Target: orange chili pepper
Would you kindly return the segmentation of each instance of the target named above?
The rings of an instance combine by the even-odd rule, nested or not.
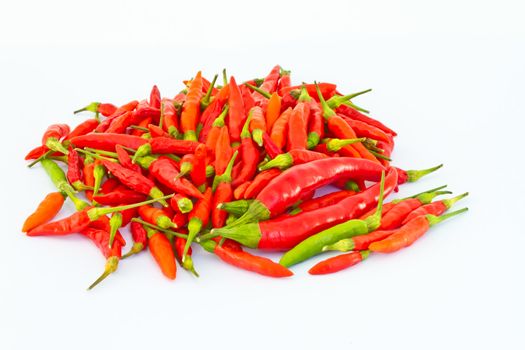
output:
[[[197,141],[197,137],[196,132],[197,123],[200,117],[200,101],[203,95],[202,88],[202,78],[200,70],[192,81],[191,81],[183,108],[181,116],[181,128],[184,134],[184,139],[187,140]]]
[[[36,210],[26,219],[23,225],[22,232],[27,232],[32,229],[53,219],[62,207],[65,199],[64,195],[59,192],[52,192],[47,195],[44,199],[38,206]]]

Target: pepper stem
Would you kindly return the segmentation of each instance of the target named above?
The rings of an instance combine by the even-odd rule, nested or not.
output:
[[[278,155],[274,158],[259,167],[259,171],[262,171],[267,170],[273,168],[278,168],[282,170],[284,170],[292,166],[293,164],[293,157],[288,153],[284,153]]]
[[[330,152],[337,152],[346,146],[352,144],[365,141],[367,139],[365,138],[355,138],[353,139],[330,139],[327,143],[327,150]]]
[[[122,214],[119,212],[115,212],[110,219],[109,224],[110,222],[110,234],[109,243],[108,245],[110,249],[113,245],[113,242],[116,235],[117,231],[122,225]]]
[[[444,165],[442,164],[427,169],[417,170],[407,170],[406,172],[408,176],[407,182],[414,182],[418,180],[422,177],[427,175],[439,169]]]
[[[202,220],[196,217],[192,217],[194,218],[191,218],[188,224],[188,237],[186,241],[181,259],[183,263],[184,263],[187,257],[187,254],[192,243],[195,238],[202,228]]]
[[[210,101],[211,95],[217,79],[218,77],[218,75],[216,74],[213,79],[207,91],[205,96],[202,99],[200,103],[201,109],[203,111],[207,108],[210,103]]]
[[[264,90],[258,87],[252,85],[248,83],[245,83],[246,86],[252,90],[259,93],[260,94],[267,99],[269,99],[271,98],[271,94]]]
[[[115,152],[108,151],[96,149],[94,148],[85,147],[84,149],[88,151],[96,154],[113,158],[118,158],[118,154]]]
[[[331,108],[335,108],[339,107],[343,103],[347,102],[356,97],[372,91],[372,89],[368,89],[359,92],[343,96],[337,95],[332,96],[327,102],[327,103]]]
[[[156,225],[147,222],[137,218],[132,218],[131,221],[139,223],[151,229],[153,229],[167,234],[173,236],[186,239],[188,238],[188,235],[173,231],[168,229],[164,229]]]
[[[130,250],[130,251],[121,257],[121,260],[125,259],[140,252],[144,249],[144,244],[140,242],[135,242]]]
[[[54,150],[49,150],[36,159],[29,164],[28,163],[28,168],[30,168],[34,166],[34,165],[38,163],[43,159],[44,159],[53,153],[54,153]]]
[[[442,201],[446,208],[448,209],[453,206],[456,202],[469,195],[469,192],[467,192],[453,198],[447,199],[446,199]]]
[[[322,107],[323,113],[323,117],[328,120],[330,118],[336,115],[335,111],[330,108],[324,98],[321,92],[317,82],[314,82],[319,99]]]
[[[299,103],[300,102],[308,102],[312,100],[304,84],[301,87],[300,93],[297,99]]]
[[[450,194],[453,192],[449,191],[432,191],[434,192],[429,192],[423,193],[414,198],[416,198],[423,204],[427,204],[431,202],[437,196],[444,194]]]
[[[249,138],[251,137],[249,129],[249,127],[252,117],[252,111],[251,109],[246,120],[242,128],[240,135],[241,139]]]
[[[349,101],[348,101],[344,103],[346,105],[361,112],[368,114],[370,113],[370,111],[358,106],[353,103]]]
[[[119,257],[113,256],[107,259],[104,272],[101,274],[99,278],[88,287],[88,290],[91,290],[111,274],[117,270],[119,261]]]
[[[222,71],[223,84],[224,86],[228,85],[228,81],[226,69],[224,68]]]
[[[73,112],[75,114],[77,114],[84,111],[88,111],[96,113],[98,111],[98,107],[100,104],[100,102],[93,102],[88,105],[84,107]]]
[[[383,170],[380,183],[380,190],[378,202],[376,210],[374,214],[365,219],[368,228],[368,232],[371,232],[375,230],[380,227],[382,215],[382,210],[384,195],[385,172]]]
[[[45,145],[51,150],[62,153],[66,155],[70,154],[66,147],[65,148],[59,140],[53,137],[51,137],[47,139]]]
[[[109,158],[99,155],[95,153],[90,152],[83,149],[77,148],[75,148],[76,151],[86,155],[88,155],[96,159],[100,160],[104,160],[112,162],[117,162],[117,160],[113,158]]]
[[[185,161],[180,164],[180,170],[179,174],[174,178],[177,179],[181,178],[185,176],[191,172],[193,168],[193,166],[191,162],[189,162]]]
[[[150,143],[146,143],[142,145],[138,147],[138,148],[135,152],[132,158],[132,163],[135,163],[139,157],[144,157],[150,155],[152,150],[151,145]]]
[[[161,201],[173,197],[174,194],[170,194],[159,198],[156,198],[141,202],[127,205],[114,207],[92,208],[87,211],[87,214],[92,222],[104,215],[110,214],[115,212],[122,211],[126,210]]]
[[[221,127],[225,125],[225,117],[227,114],[229,110],[229,106],[230,105],[226,104],[223,109],[222,111],[212,124],[212,127]]]
[[[215,192],[216,189],[219,184],[223,182],[231,182],[231,175],[234,163],[236,158],[238,154],[238,150],[237,152],[236,150],[229,162],[223,174],[215,176],[212,187],[212,191]]]
[[[452,217],[460,214],[469,210],[465,207],[456,211],[440,216],[436,216],[429,214],[425,215],[428,221],[430,226],[432,226]]]

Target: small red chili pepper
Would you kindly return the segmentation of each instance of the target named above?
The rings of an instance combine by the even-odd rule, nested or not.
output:
[[[176,167],[171,160],[161,157],[152,163],[149,168],[150,173],[154,176],[156,180],[172,190],[192,197],[198,198],[202,198],[204,196],[202,194],[191,182],[184,178],[179,178],[179,172]]]
[[[83,166],[82,162],[77,151],[70,147],[69,150],[68,161],[67,178],[70,184],[78,191],[82,191],[88,189],[93,189],[86,186],[82,181],[82,176],[81,169]]]
[[[224,172],[231,157],[233,153],[232,147],[231,147],[229,131],[227,126],[223,126],[220,131],[215,148],[215,161],[214,165],[216,173],[220,175]]]
[[[385,132],[393,136],[397,136],[397,133],[380,122],[366,115],[361,113],[355,109],[349,106],[343,104],[336,108],[336,112],[349,118],[366,123],[370,125],[380,129]]]
[[[138,213],[143,220],[164,229],[177,228],[177,227],[171,220],[164,212],[163,210],[147,205],[139,207]]]
[[[117,108],[114,113],[113,113],[107,117],[107,119],[100,123],[95,130],[98,133],[104,133],[114,120],[116,118],[127,112],[130,112],[136,109],[139,103],[138,101],[134,100],[133,100]]]
[[[270,182],[272,180],[281,174],[281,171],[278,169],[269,169],[259,173],[251,182],[249,186],[246,189],[244,193],[244,199],[248,199],[255,198]]]
[[[263,145],[266,152],[268,156],[272,159],[276,158],[278,155],[283,153],[281,149],[278,147],[267,133],[263,133]]]
[[[193,207],[193,202],[188,198],[180,194],[176,193],[170,200],[170,204],[172,209],[176,211],[178,211],[184,214],[188,213],[188,212],[192,211]]]
[[[195,150],[193,162],[192,166],[192,170],[190,173],[190,177],[193,184],[198,188],[202,187],[206,182],[206,156],[207,152],[205,144],[199,144]]]
[[[60,192],[52,192],[47,195],[40,203],[37,208],[32,214],[28,216],[24,223],[22,228],[22,232],[28,232],[34,228],[46,223],[55,217],[62,207],[65,200],[65,196]]]
[[[106,117],[110,116],[116,112],[117,108],[115,105],[109,103],[93,102],[88,105],[87,106],[77,110],[72,113],[77,114],[84,111],[89,111],[95,113],[99,113]]]
[[[232,187],[235,188],[244,183],[252,179],[255,174],[257,170],[257,164],[259,160],[259,152],[254,142],[251,137],[248,127],[250,123],[251,119],[251,114],[247,119],[241,133],[241,146],[240,150],[241,156],[241,162],[239,163],[240,169],[239,173],[235,176],[233,176],[234,179],[232,183]]]
[[[366,234],[357,236],[341,240],[333,244],[324,247],[323,250],[326,251],[340,251],[344,252],[351,251],[360,251],[367,250],[370,244],[377,241],[380,241],[388,237],[396,231],[393,230],[377,230]]]
[[[86,157],[84,161],[84,164],[82,172],[83,176],[83,181],[85,185],[89,188],[89,187],[93,187],[95,184],[94,172],[93,171],[95,166],[94,159],[90,157]],[[93,197],[93,191],[91,190],[86,190],[85,192],[86,198],[90,201],[92,201]]]
[[[283,98],[288,95],[294,90],[300,91],[299,90],[304,87],[307,91],[310,96],[319,102],[318,94],[316,88],[316,84],[304,84],[300,85],[292,86],[285,88],[281,89],[280,94]],[[336,90],[336,85],[329,83],[316,83],[324,99],[329,99],[335,94]]]
[[[255,105],[255,101],[250,90],[247,86],[243,85],[240,85],[239,88],[240,89],[243,100],[244,112],[245,115],[248,115],[250,111]]]
[[[124,187],[123,188],[126,186],[121,185],[117,178],[113,178],[115,177],[110,177],[101,185],[99,193],[106,194],[107,194],[118,188],[120,186]]]
[[[191,81],[181,115],[181,129],[184,134],[183,136],[184,140],[188,140],[197,141],[196,129],[198,121],[200,118],[200,111],[201,109],[200,102],[203,95],[202,88],[202,78],[200,70],[192,81]]]
[[[91,133],[86,135],[77,136],[70,139],[70,142],[78,148],[83,148],[87,147],[97,149],[108,151],[114,151],[117,144],[128,148],[137,149],[142,145],[148,143],[148,141],[140,137],[126,134]]]
[[[191,245],[196,236],[202,229],[208,225],[209,219],[210,217],[213,193],[211,188],[207,188],[205,192],[203,198],[198,200],[193,209],[188,215],[188,237],[181,258],[184,263],[186,255],[189,250]]]
[[[285,267],[267,258],[250,254],[241,250],[233,249],[230,248],[225,245],[222,246],[211,240],[200,243],[206,250],[215,254],[222,260],[227,263],[245,270],[255,272],[262,275],[279,278],[280,277],[288,277],[294,275],[291,271]]]
[[[91,132],[98,126],[99,122],[98,120],[94,119],[88,119],[80,124],[71,131],[64,139],[64,141],[67,141],[74,137],[78,136],[85,135]]]
[[[235,160],[238,154],[237,150],[232,156],[223,173],[218,175],[214,178],[213,186],[212,213],[212,227],[223,227],[228,213],[218,208],[218,205],[222,203],[231,201],[233,197],[233,191],[231,183],[232,181],[231,174]]]
[[[47,147],[48,149],[68,155],[68,150],[63,146],[60,140],[68,136],[70,129],[68,125],[64,124],[53,124],[48,127],[42,138],[42,145]]]
[[[246,115],[244,111],[244,104],[239,86],[237,85],[234,77],[231,77],[229,84],[229,96],[228,105],[229,103],[228,126],[229,130],[232,143],[233,142],[240,142],[240,135],[241,131],[246,119]]]
[[[228,84],[224,86],[214,98],[208,107],[202,113],[200,122],[203,126],[200,134],[199,135],[199,141],[204,142],[208,139],[208,135],[216,118],[221,114],[225,105],[228,101],[229,93],[229,86]]]
[[[316,102],[312,101],[309,103],[310,109],[310,117],[308,125],[308,129],[307,148],[310,149],[315,147],[324,136],[325,132],[324,131],[325,126],[321,108]]]
[[[369,249],[374,252],[387,253],[391,253],[411,245],[425,233],[430,227],[458,214],[463,213],[469,209],[464,208],[439,217],[432,215],[419,216],[410,221],[392,234],[383,240],[371,243]]]
[[[132,237],[134,243],[132,247],[129,252],[123,255],[121,259],[124,259],[132,255],[139,253],[147,247],[148,241],[147,232],[144,227],[140,223],[136,222],[131,222],[130,226],[130,230]]]
[[[152,118],[149,117],[144,119],[138,123],[137,127],[131,126],[132,130],[131,129],[130,135],[145,137],[145,136],[147,132],[147,125],[148,125],[152,122]]]
[[[270,135],[271,138],[277,147],[282,150],[286,144],[286,137],[288,130],[288,122],[293,110],[290,106],[289,108],[284,111],[275,122],[272,128]]]
[[[300,102],[295,106],[288,122],[288,150],[299,149],[306,149],[308,136],[307,133],[307,128],[310,111],[309,103],[302,102],[303,98],[300,96],[299,100]]]
[[[259,88],[271,94],[277,90],[277,85],[280,77],[281,67],[277,65],[273,67],[269,74],[265,77],[263,82]],[[252,95],[256,105],[259,106],[264,106],[268,103],[267,99],[258,93],[254,92]]]
[[[135,161],[138,157],[142,157],[151,154],[170,154],[174,153],[177,154],[181,154],[194,153],[199,143],[195,141],[187,140],[180,140],[174,139],[170,137],[164,137],[156,137],[148,141],[135,149],[137,149],[133,158]]]
[[[160,127],[154,124],[148,124],[147,127],[152,138],[159,137],[169,137],[171,136]]]
[[[453,206],[456,202],[465,197],[468,196],[468,192],[467,192],[453,198],[438,201],[423,205],[420,207],[414,210],[403,220],[402,225],[404,225],[413,219],[419,216],[430,214],[435,216],[439,216],[441,215]]]
[[[206,140],[206,144],[208,151],[212,154],[214,158],[216,152],[215,147],[217,143],[221,129],[225,126],[225,118],[229,110],[229,106],[227,104],[223,110],[220,114],[213,122],[213,124],[209,132],[208,136]]]
[[[179,211],[175,212],[175,213],[172,218],[172,222],[178,227],[176,228],[181,228],[187,225],[188,220],[187,219],[187,215],[182,213]]]
[[[389,135],[384,132],[380,129],[360,121],[353,120],[347,117],[343,117],[343,118],[355,132],[357,136],[370,138],[372,139],[389,143],[390,139]]]
[[[109,192],[99,195],[92,197],[93,201],[102,205],[107,205],[111,206],[123,204],[127,204],[138,203],[146,200],[146,195],[126,188],[122,188],[120,189],[115,189]]]
[[[271,130],[275,122],[278,118],[280,116],[281,106],[281,97],[275,92],[274,92],[268,101],[265,118],[266,116],[266,129],[267,131]]]
[[[157,86],[155,85],[154,85],[150,93],[149,105],[154,108],[156,108],[160,109],[161,105],[161,95],[159,90]]]
[[[179,124],[177,112],[172,99],[163,98],[161,101],[161,117],[162,121],[160,124],[165,131],[172,137],[177,137],[179,133]]]
[[[308,272],[313,275],[317,275],[334,273],[350,267],[355,265],[366,259],[369,255],[369,251],[360,251],[356,252],[353,252],[332,257],[318,263],[311,268]]]
[[[199,277],[199,275],[195,269],[194,266],[193,261],[191,257],[192,253],[192,251],[191,246],[189,249],[186,255],[184,260],[182,260],[183,258],[184,248],[186,245],[186,239],[179,237],[175,237],[174,242],[174,246],[175,252],[178,258],[179,259],[180,259],[179,263],[181,264],[183,268],[189,271],[197,277]]]
[[[148,227],[145,227],[148,237],[148,247],[151,254],[154,258],[161,270],[164,275],[168,278],[173,280],[176,278],[177,268],[175,257],[172,247],[170,242],[164,234]]]
[[[194,154],[187,154],[182,157],[180,162],[179,164],[180,170],[180,174],[177,176],[182,177],[187,175],[192,172],[194,160]]]

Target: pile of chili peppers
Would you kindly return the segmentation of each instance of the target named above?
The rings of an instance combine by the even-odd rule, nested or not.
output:
[[[390,165],[396,133],[354,103],[354,99],[370,90],[342,95],[332,83],[291,84],[290,73],[276,65],[266,77],[239,83],[223,71],[221,86],[217,82],[218,74],[210,82],[199,72],[190,80],[184,82],[185,88],[173,97],[163,97],[155,85],[148,99],[131,101],[118,107],[110,103],[94,102],[73,113],[95,114],[72,130],[65,124],[53,124],[46,130],[39,145],[26,155],[30,167],[38,163],[46,171],[57,190],[48,194],[24,223],[22,231],[31,236],[81,235],[92,241],[106,259],[105,271],[88,289],[94,287],[117,269],[122,260],[148,250],[166,277],[176,279],[177,265],[197,276],[191,246],[199,245],[228,264],[271,277],[287,277],[293,274],[288,267],[327,251],[343,252],[314,265],[309,271],[312,275],[332,273],[357,264],[373,253],[390,253],[411,245],[432,226],[467,209],[446,213],[449,208],[468,193],[447,199],[435,200],[437,196],[451,193],[440,187],[383,204],[383,200],[403,183],[415,181],[441,167],[406,171]],[[245,248],[285,251],[279,263],[255,254]],[[60,212],[65,200],[70,200],[78,210],[61,220],[50,222]],[[316,191],[327,185],[333,186],[334,192],[316,197]],[[121,233],[125,227],[130,233],[133,244],[125,250],[126,241]]]

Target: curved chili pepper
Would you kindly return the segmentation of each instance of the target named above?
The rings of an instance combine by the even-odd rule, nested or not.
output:
[[[187,220],[187,215],[182,213],[179,211],[175,212],[175,213],[172,218],[172,222],[179,228],[181,228],[187,225],[188,219]]]
[[[141,202],[146,199],[146,195],[126,188],[127,189],[116,189],[110,192],[98,195],[93,197],[93,201],[103,205],[108,205],[110,206],[124,204],[131,204]]]
[[[95,180],[93,174],[93,170],[95,165],[93,157],[87,155],[84,161],[84,165],[82,170],[83,180],[84,184],[88,187],[93,187],[95,182]],[[92,201],[93,197],[93,191],[91,190],[86,190],[85,192],[86,198],[90,201]]]
[[[179,237],[175,237],[174,242],[174,246],[175,252],[177,256],[180,260],[179,262],[185,270],[190,271],[194,276],[199,277],[199,275],[195,269],[191,255],[192,255],[192,251],[191,246],[189,249],[183,261],[184,249],[186,245],[187,240]]]
[[[420,207],[414,210],[403,220],[402,225],[406,224],[406,223],[419,216],[430,214],[435,216],[439,216],[445,212],[449,209],[458,201],[465,197],[470,193],[467,192],[452,198],[438,201],[423,205]]]
[[[270,137],[278,148],[282,150],[286,143],[286,137],[288,130],[288,125],[289,119],[293,111],[292,107],[288,107],[279,117],[275,122],[270,133]]]
[[[252,222],[256,220],[264,220],[282,213],[301,198],[304,193],[311,191],[342,178],[353,178],[373,181],[377,181],[381,173],[384,169],[381,165],[364,159],[344,158],[326,158],[298,165],[284,172],[264,188],[257,196],[250,209],[239,219],[238,224]]]
[[[67,141],[74,137],[85,135],[91,132],[98,126],[99,122],[98,120],[94,119],[88,119],[80,124],[71,131],[64,139],[64,141]]]
[[[382,204],[384,196],[384,185],[385,179],[383,173],[380,185],[380,190],[377,208],[375,214],[363,220],[353,219],[331,227],[307,238],[301,242],[282,256],[279,262],[282,266],[290,267],[322,252],[325,246],[336,243],[342,239],[348,238],[369,233],[377,229],[381,225],[382,209]]]
[[[207,188],[205,192],[203,198],[198,200],[193,209],[188,215],[189,222],[188,223],[188,238],[185,245],[181,259],[184,262],[189,251],[192,243],[196,236],[202,229],[208,225],[209,219],[210,217],[213,193],[211,188]]]
[[[337,107],[336,112],[349,118],[366,123],[394,136],[398,135],[395,131],[389,128],[382,123],[377,120],[365,115],[361,113],[355,109],[349,106],[343,104]]]
[[[252,134],[253,139],[261,148],[263,144],[263,135],[266,131],[266,122],[262,108],[257,105],[250,110],[251,120],[249,124],[249,130]],[[242,134],[241,137],[242,140]]]
[[[163,210],[150,206],[146,205],[139,207],[138,212],[142,219],[150,223],[165,229],[173,228],[177,228],[177,227],[166,214]]]
[[[199,144],[195,150],[193,162],[192,166],[192,170],[190,173],[190,177],[193,184],[198,188],[202,187],[206,182],[206,156],[207,152],[205,144]]]
[[[68,162],[67,179],[72,186],[78,191],[81,191],[87,189],[92,189],[86,186],[82,181],[82,176],[81,169],[83,165],[79,156],[78,152],[71,147],[69,149]]]
[[[244,198],[244,195],[246,191],[249,187],[251,185],[252,181],[247,181],[237,186],[234,190],[234,198],[237,200]]]
[[[244,111],[244,104],[239,86],[237,84],[234,77],[232,76],[229,83],[229,97],[228,101],[229,107],[229,115],[228,126],[232,143],[233,142],[240,142],[240,135],[241,131],[246,119],[246,115]]]
[[[271,130],[276,120],[277,120],[280,115],[281,107],[281,97],[277,94],[279,93],[274,92],[268,101],[265,118],[266,118],[266,129],[267,131]]]
[[[193,207],[193,203],[190,199],[179,194],[174,194],[170,201],[171,208],[174,210],[179,211],[184,214],[188,213],[188,212],[192,211]]]
[[[106,117],[107,117],[113,114],[117,110],[116,106],[110,103],[93,102],[88,105],[84,107],[73,112],[75,114],[77,114],[84,111],[89,111],[95,113],[99,113]]]
[[[182,193],[191,197],[199,198],[203,197],[202,193],[189,181],[186,178],[178,178],[179,172],[171,160],[161,157],[153,162],[149,167],[150,174],[154,176],[156,180],[172,190],[177,192]]]
[[[366,259],[369,255],[369,251],[360,251],[343,254],[332,257],[322,261],[313,266],[308,272],[313,275],[317,275],[334,273],[345,269],[355,265]]]
[[[281,149],[277,146],[268,134],[269,133],[263,133],[263,145],[266,152],[268,156],[272,159],[283,153]]]
[[[238,154],[237,150],[232,156],[225,170],[221,175],[217,175],[214,179],[212,190],[213,190],[212,207],[212,218],[211,222],[213,227],[223,227],[228,213],[218,208],[218,205],[222,203],[231,201],[233,196],[233,192],[231,183],[232,181],[231,174],[235,160]]]
[[[374,252],[387,253],[391,253],[411,245],[425,233],[430,227],[458,214],[462,213],[468,210],[468,208],[464,208],[439,217],[432,215],[419,216],[410,221],[392,234],[383,240],[371,243],[369,249]]]
[[[249,186],[245,190],[243,198],[248,199],[255,198],[270,182],[272,180],[281,174],[281,171],[278,169],[269,169],[259,173],[251,182]]]
[[[110,173],[119,179],[121,183],[133,190],[150,196],[153,198],[158,199],[164,196],[162,192],[159,188],[155,186],[155,183],[141,174],[126,168],[118,164],[103,160],[102,163]],[[159,202],[165,206],[169,206],[163,199]]]
[[[75,206],[76,210],[81,210],[87,207],[89,205],[75,196],[75,191],[68,181],[66,175],[62,169],[53,161],[49,159],[44,158],[41,162],[42,166],[43,167],[57,189],[65,195],[72,201]]]
[[[314,210],[321,208],[339,203],[343,199],[358,193],[352,190],[342,190],[334,192],[316,198],[305,201],[298,205],[294,211],[294,215],[300,212],[304,212]]]
[[[189,140],[180,140],[174,139],[170,137],[156,137],[141,145],[137,150],[134,155],[133,159],[136,160],[136,158],[145,156],[151,154],[172,154],[170,153],[181,154],[194,153],[199,143],[195,141]]]
[[[259,167],[259,170],[262,171],[273,168],[277,168],[283,170],[287,169],[293,166],[310,162],[321,159],[329,158],[326,154],[316,152],[303,149],[293,149],[288,152],[277,156],[273,159],[269,161],[265,164]]]
[[[274,219],[227,228],[215,229],[208,235],[204,235],[199,238],[203,241],[212,236],[222,236],[236,241],[248,247],[269,250],[288,250],[312,235],[342,222],[358,217],[377,203],[379,195],[379,184],[375,184],[364,191],[344,199],[337,204],[291,216],[281,216]],[[386,176],[384,189],[385,197],[394,190],[397,185],[397,173],[394,168],[390,168]]]
[[[139,122],[137,126],[133,125],[130,126],[132,130],[131,130],[130,134],[135,136],[139,136],[145,139],[147,139],[148,131],[149,131],[147,127],[153,121],[152,118],[148,117]]]
[[[231,186],[235,188],[249,180],[253,178],[257,170],[257,164],[259,160],[259,152],[254,142],[251,137],[248,127],[250,124],[251,114],[247,119],[241,133],[241,162],[239,163],[241,168],[239,174],[235,176]]]
[[[227,126],[223,126],[220,131],[215,148],[215,161],[214,165],[216,173],[220,175],[224,172],[231,157],[233,153],[230,141],[230,135]]]
[[[132,255],[136,254],[140,252],[146,248],[148,243],[147,231],[145,229],[140,223],[136,222],[131,222],[130,226],[130,230],[132,237],[134,243],[132,247],[129,252],[123,255],[121,259],[124,259]]]
[[[176,277],[177,269],[175,257],[172,247],[170,242],[164,234],[157,231],[148,227],[145,227],[148,237],[148,247],[151,254],[154,258],[161,270],[164,275],[168,278],[174,280]]]
[[[42,145],[46,146],[49,150],[53,150],[53,151],[62,153],[66,155],[68,154],[68,150],[63,146],[60,140],[64,138],[69,134],[70,130],[69,126],[66,124],[53,124],[48,127],[42,138]]]
[[[36,227],[48,222],[56,216],[62,207],[65,199],[65,196],[60,192],[52,192],[47,195],[40,203],[37,208],[32,214],[28,216],[24,223],[22,228],[22,232],[27,232]]]
[[[245,270],[255,272],[259,274],[271,277],[288,277],[294,275],[291,271],[267,258],[259,256],[256,256],[244,251],[230,248],[225,245],[222,246],[210,240],[201,243],[204,249],[218,256],[222,260],[227,263]]]
[[[200,70],[192,81],[191,81],[181,115],[181,129],[184,134],[183,136],[184,140],[197,141],[196,129],[198,121],[200,117],[200,108],[201,110],[200,102],[203,95],[202,90],[202,78]]]
[[[85,135],[77,136],[70,139],[70,142],[77,147],[81,148],[88,147],[108,151],[115,151],[115,146],[120,145],[128,148],[137,149],[142,145],[148,143],[148,141],[140,137],[126,134],[92,133]]]

